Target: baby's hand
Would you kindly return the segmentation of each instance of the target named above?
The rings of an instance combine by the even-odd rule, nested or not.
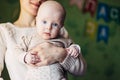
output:
[[[25,56],[25,57],[24,61],[28,64],[30,65],[34,65],[39,62],[40,62],[40,59],[37,52],[29,52],[31,53],[27,53]]]
[[[66,50],[69,56],[70,55],[74,57],[74,58],[78,57],[79,53],[79,49],[78,48],[74,46],[69,46],[71,47],[66,48]]]

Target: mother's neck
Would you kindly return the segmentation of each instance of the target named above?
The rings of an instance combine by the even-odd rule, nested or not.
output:
[[[18,27],[34,27],[35,25],[35,17],[34,17],[30,15],[20,14],[19,18],[14,22],[14,26],[15,25]]]

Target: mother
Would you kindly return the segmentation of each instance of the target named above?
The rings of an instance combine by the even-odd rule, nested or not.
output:
[[[20,8],[21,8],[19,17],[14,23],[10,23],[10,22],[0,24],[0,76],[4,67],[4,60],[7,67],[8,73],[9,71],[10,79],[13,80],[24,80],[27,69],[25,65],[26,64],[21,64],[21,63],[18,59],[18,55],[20,55],[16,52],[15,47],[16,45],[12,43],[16,43],[20,45],[17,46],[21,46],[22,49],[25,49],[26,52],[30,44],[31,43],[29,43],[31,39],[34,32],[35,21],[35,17],[37,13],[38,8],[40,5],[42,3],[47,0],[20,0]],[[66,56],[66,53],[64,49],[63,48],[59,48],[52,45],[48,43],[46,44],[49,45],[47,49],[50,49],[49,51],[52,51],[53,48],[57,48],[56,49],[58,53],[52,52],[54,54],[51,56],[46,55],[41,55],[45,57],[47,56],[44,61],[49,63],[44,63],[42,64],[48,65],[52,63],[57,61],[61,62],[59,59],[61,60],[61,59],[63,60],[62,63],[66,65],[66,70],[71,73],[75,75],[80,75],[84,74],[84,73],[86,69],[86,64],[82,56],[82,54],[80,54],[79,58],[75,59],[71,57]],[[46,48],[42,50],[43,54],[47,53],[45,49],[46,49]],[[61,54],[63,55],[58,58],[58,55]],[[2,80],[2,77],[0,77],[0,80]],[[41,46],[37,46],[34,48],[39,47]],[[43,49],[38,50],[38,52]],[[20,59],[23,60],[23,59],[24,58]],[[65,36],[67,36],[66,34]],[[57,58],[58,60],[56,60]],[[64,57],[65,56],[67,57]]]

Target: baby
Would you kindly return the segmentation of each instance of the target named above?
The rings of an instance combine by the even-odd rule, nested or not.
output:
[[[66,48],[67,53],[68,55],[74,57],[72,58],[76,58],[79,54],[79,49],[75,46],[71,46],[72,42],[71,40],[67,39],[64,38],[64,35],[60,34],[60,31],[63,26],[64,26],[64,22],[66,14],[66,13],[63,7],[62,6],[62,5],[55,1],[47,1],[42,4],[41,5],[38,11],[38,13],[36,17],[36,25],[37,29],[36,29],[38,34],[37,35],[39,38],[34,41],[34,42],[38,43],[42,43],[41,44],[45,42],[48,42],[58,47],[61,47]],[[58,62],[55,63],[51,65],[45,66],[35,67],[28,65],[27,64],[28,70],[28,71],[26,75],[26,79],[24,80],[65,80],[67,79],[65,74],[66,74],[67,71],[63,68],[65,67],[64,64],[60,63],[56,63]],[[26,64],[31,63],[35,64],[41,60],[39,57],[39,55],[34,55],[35,54],[35,50],[32,51],[34,52],[32,52],[34,56],[32,61],[30,61],[27,59],[25,59]],[[27,58],[27,53],[26,56]]]

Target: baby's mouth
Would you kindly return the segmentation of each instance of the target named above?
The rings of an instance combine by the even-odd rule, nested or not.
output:
[[[51,34],[47,32],[44,32],[44,34],[50,36]]]

